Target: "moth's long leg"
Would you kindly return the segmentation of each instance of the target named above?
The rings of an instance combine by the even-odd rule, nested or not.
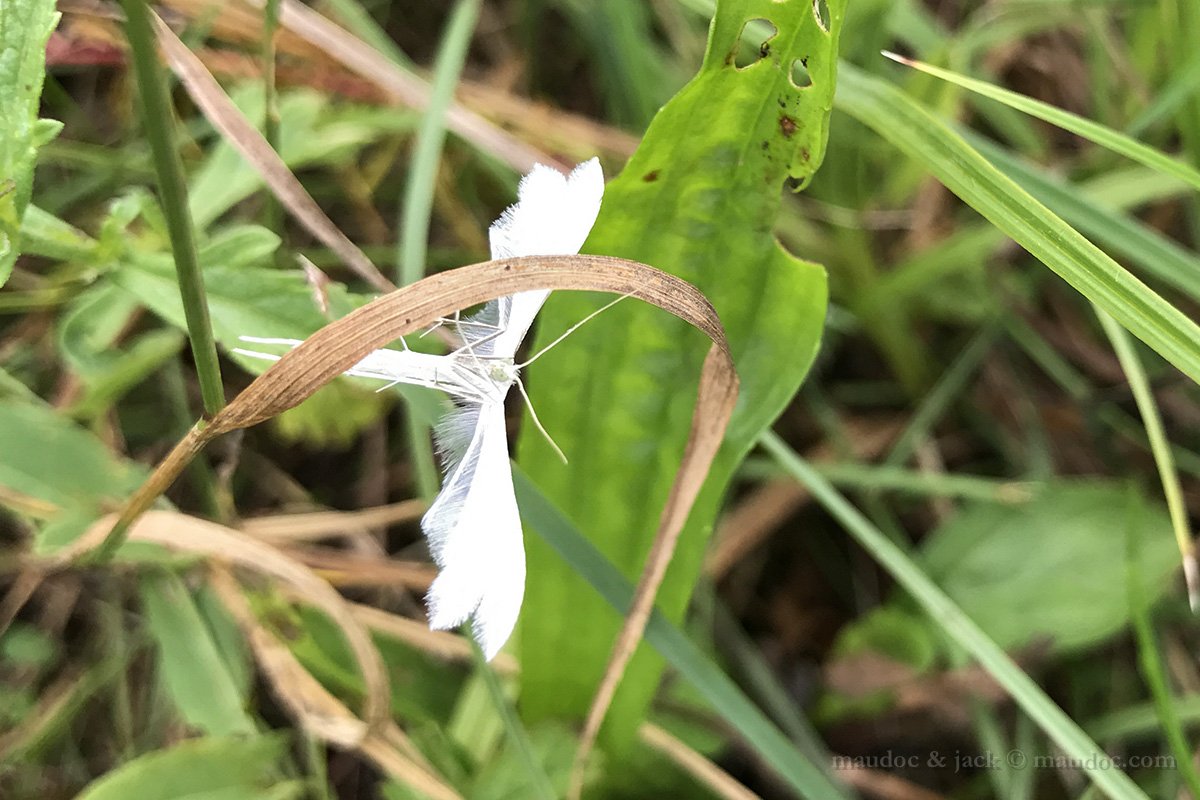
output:
[[[528,366],[554,347],[560,343],[572,333],[598,315],[625,299],[632,295],[625,294],[608,303],[596,310],[592,312],[570,327],[549,344],[524,362],[520,364],[516,365],[518,369],[522,369]]]
[[[493,326],[487,326],[494,328],[493,332],[476,340],[466,342],[460,347],[449,354],[451,356],[456,356],[466,351],[470,352],[473,356],[477,356],[473,349],[480,345],[486,344],[498,338],[504,331]]]
[[[514,381],[527,406],[534,424],[564,464],[568,464],[568,459],[541,422],[518,374]]]
[[[453,326],[456,330],[456,332],[460,332],[462,328],[469,327],[488,329],[495,331],[500,330],[499,326],[491,323],[468,319],[461,319],[461,311],[456,311],[452,317],[441,317],[429,328],[421,334],[422,338],[442,326]]]

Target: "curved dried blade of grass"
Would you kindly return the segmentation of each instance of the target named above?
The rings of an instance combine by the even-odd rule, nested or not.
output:
[[[660,307],[703,331],[713,342],[698,400],[708,403],[736,391],[736,378],[721,322],[705,297],[691,284],[647,265],[614,257],[576,255],[570,256],[537,256],[490,261],[436,274],[383,296],[324,327],[275,362],[208,424],[207,437],[256,424],[294,407],[370,353],[403,336],[427,329],[444,316],[498,297],[536,289],[600,291],[628,295]]]
[[[353,615],[346,601],[325,581],[316,576],[311,570],[278,550],[243,533],[216,523],[170,511],[156,510],[143,514],[129,529],[129,540],[153,543],[174,551],[200,555],[216,562],[239,566],[282,581],[301,597],[328,615],[341,630],[360,667],[365,687],[363,709],[365,718],[372,728],[382,725],[390,716],[391,693],[385,666],[365,626]],[[114,524],[115,514],[99,520],[74,543],[54,554],[54,562],[59,565],[66,564],[91,547],[97,539],[102,539]]]
[[[728,800],[758,800],[759,796],[750,790],[717,765],[659,726],[645,722],[639,729],[638,734],[642,742],[663,754],[674,763],[708,788],[715,796]]]
[[[295,0],[283,0],[280,9],[280,23],[282,28],[316,47],[353,72],[376,85],[399,104],[421,110],[428,106],[432,90],[424,80],[406,71],[363,41],[316,11]],[[476,113],[453,103],[446,115],[447,128],[482,151],[492,155],[521,173],[528,172],[536,162],[567,172],[569,167],[547,153],[516,138]],[[254,7],[264,8],[264,0],[246,0]]]
[[[105,540],[85,535],[90,541],[75,549],[76,557],[98,543],[107,549],[120,540],[121,531],[167,488],[204,444],[215,436],[262,422],[295,406],[373,351],[404,335],[420,331],[456,311],[505,295],[538,289],[601,291],[633,297],[657,306],[701,330],[713,342],[702,369],[690,433],[679,468],[662,513],[656,537],[587,720],[577,757],[577,766],[587,758],[616,688],[648,622],[655,596],[689,512],[719,448],[736,401],[738,380],[720,319],[706,297],[692,285],[672,275],[637,262],[606,256],[571,255],[567,256],[536,256],[490,261],[436,274],[383,296],[324,327],[275,362],[207,424],[198,424],[159,466],[126,507]]]
[[[390,291],[394,286],[377,269],[360,249],[343,234],[321,209],[258,130],[243,116],[202,63],[157,15],[153,15],[157,39],[171,68],[207,119],[262,177],[272,192],[292,215],[320,241],[337,254],[350,269],[380,291]]]
[[[352,603],[351,610],[360,621],[372,630],[408,644],[415,648],[441,659],[469,664],[473,663],[473,652],[470,642],[458,635],[447,632],[430,630],[426,623],[393,614],[370,606]],[[519,671],[518,663],[510,653],[501,652],[489,663],[498,674],[511,675]]]
[[[351,586],[364,588],[400,586],[410,590],[425,593],[436,575],[436,569],[427,562],[407,562],[389,559],[383,556],[376,557],[351,555],[333,548],[293,548],[286,551],[290,556],[311,569],[335,586]]]
[[[343,749],[360,752],[391,777],[437,800],[453,800],[462,797],[434,773],[428,763],[402,732],[389,721],[377,729],[372,729],[326,690],[299,662],[287,647],[262,626],[250,607],[235,580],[227,571],[217,568],[210,574],[210,584],[239,627],[279,700],[293,716],[301,728],[323,741]]]
[[[420,518],[427,506],[423,500],[415,499],[354,511],[323,511],[288,514],[278,514],[248,519],[241,521],[241,530],[257,538],[281,542],[311,541],[319,539],[344,535],[355,530],[382,527],[400,523],[414,522]]]

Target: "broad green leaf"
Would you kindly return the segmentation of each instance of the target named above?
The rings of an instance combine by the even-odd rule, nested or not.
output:
[[[1122,267],[993,166],[942,121],[898,89],[847,64],[842,64],[837,97],[837,105],[929,170],[952,191],[1083,294],[1196,382],[1200,380],[1200,327]]]
[[[58,17],[54,0],[5,0],[0,6],[0,110],[0,202],[0,285],[6,283],[21,249],[20,234],[23,217],[31,198],[37,147],[45,137],[44,127],[38,125],[38,113],[44,76],[46,44],[57,23]]]
[[[169,749],[146,753],[94,781],[75,800],[181,800],[195,797],[258,800],[276,783],[277,766],[285,751],[285,741],[278,737],[210,737],[185,741]]]
[[[660,606],[673,621],[682,616],[694,585],[720,497],[739,459],[792,397],[815,355],[825,315],[826,283],[823,268],[785,253],[771,233],[788,176],[806,183],[821,162],[825,148],[844,1],[828,3],[828,32],[808,0],[731,0],[717,9],[701,71],[655,118],[639,148],[620,175],[608,184],[601,213],[584,251],[635,259],[675,274],[697,285],[713,303],[726,329],[741,382],[741,396],[722,451],[683,534],[659,596]],[[562,466],[531,425],[522,432],[519,458],[534,480],[627,576],[637,574],[650,544],[689,429],[700,365],[708,342],[684,324],[656,310],[625,302],[595,319],[529,372],[534,406],[571,461]],[[543,544],[529,542],[526,599],[520,633],[523,713],[529,718],[583,715],[599,680],[621,619]],[[662,661],[646,648],[631,663],[610,714],[609,741],[627,743],[657,686]],[[554,294],[541,316],[536,349],[595,307],[586,296]],[[761,46],[765,57],[741,69],[732,63],[746,21],[766,18],[779,33]],[[796,87],[792,74],[805,74],[812,85]]]
[[[217,232],[199,247],[198,258],[203,268],[216,267],[231,269],[240,267],[264,264],[281,245],[280,237],[268,229],[254,225],[234,225]]]
[[[645,630],[645,640],[687,681],[692,684],[709,705],[755,752],[759,757],[805,798],[844,798],[849,796],[847,790],[828,775],[821,762],[810,760],[745,696],[737,685],[674,624],[656,609]],[[588,592],[597,594],[613,610],[628,608],[634,588],[618,567],[584,536],[520,469],[514,469],[514,485],[524,520],[537,538],[586,582]],[[534,542],[534,537],[528,537],[527,544]]]
[[[104,412],[128,390],[145,379],[181,350],[184,338],[180,331],[157,329],[144,333],[118,347],[115,341],[128,324],[138,305],[128,293],[104,278],[74,298],[57,330],[59,347],[66,362],[83,379],[84,395],[71,407],[70,414],[79,417],[90,417]]]
[[[65,507],[98,505],[102,500],[121,500],[140,483],[143,475],[140,469],[129,463],[116,459],[98,439],[66,418],[45,407],[13,400],[0,400],[0,486],[27,496]]]
[[[1065,482],[1047,486],[1034,501],[1016,507],[993,504],[972,505],[936,530],[924,541],[917,563],[998,645],[1013,652],[1041,640],[1048,640],[1054,652],[1076,652],[1096,645],[1128,626],[1130,609],[1125,593],[1113,589],[1124,585],[1126,569],[1124,521],[1129,503],[1128,489],[1118,484]],[[1173,585],[1169,577],[1178,566],[1179,557],[1172,538],[1170,521],[1160,508],[1147,503],[1138,518],[1137,536],[1141,542],[1140,577],[1152,601],[1162,597]]]
[[[166,689],[183,719],[191,727],[213,736],[256,733],[256,725],[245,710],[246,699],[240,692],[190,594],[180,579],[166,572],[144,576],[138,585],[150,635],[156,644],[159,656],[159,671]]]

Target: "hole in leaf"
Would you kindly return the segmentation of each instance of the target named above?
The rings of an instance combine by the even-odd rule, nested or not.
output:
[[[736,68],[743,69],[770,55],[770,43],[779,31],[771,21],[765,18],[753,18],[746,21],[742,28],[735,51],[732,55],[732,62]]]
[[[812,79],[807,66],[807,57],[792,60],[790,78],[792,83],[796,88],[801,89],[808,87],[812,85]]]
[[[827,0],[813,0],[813,12],[815,19],[824,32],[829,32],[829,13]]]

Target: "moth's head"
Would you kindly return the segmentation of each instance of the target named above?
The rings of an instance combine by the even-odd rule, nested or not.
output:
[[[489,379],[499,384],[509,384],[517,378],[518,369],[510,359],[495,359],[489,361],[486,368]]]

